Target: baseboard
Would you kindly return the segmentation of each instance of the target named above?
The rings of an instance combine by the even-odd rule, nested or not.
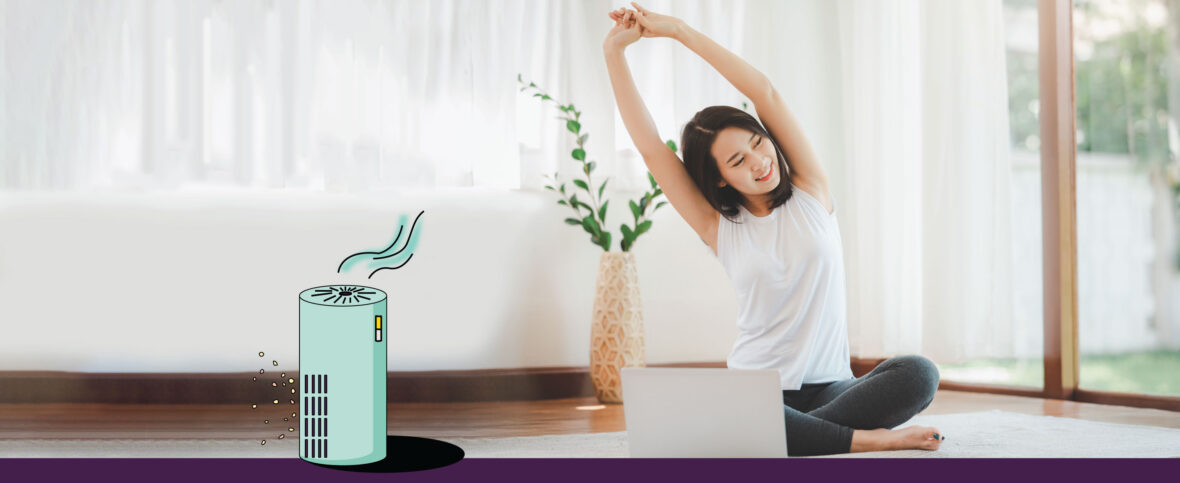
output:
[[[288,386],[282,386],[279,374],[233,373],[93,373],[34,371],[0,372],[0,404],[77,403],[118,404],[245,404],[277,398],[292,399]],[[594,397],[593,387],[587,367],[545,367],[535,368],[408,372],[388,372],[387,377],[387,401],[391,403],[411,403],[510,401]],[[648,364],[651,367],[725,368],[725,362],[691,362],[666,364]],[[853,374],[859,376],[871,370],[881,359],[866,360],[852,359]],[[298,372],[290,372],[284,379],[300,380]]]

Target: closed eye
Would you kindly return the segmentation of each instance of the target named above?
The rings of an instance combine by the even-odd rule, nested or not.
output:
[[[756,148],[760,145],[762,141],[762,137],[758,137],[756,142],[754,143],[753,147]],[[739,158],[737,162],[732,166],[736,167],[739,166],[744,160],[744,156],[740,158]]]
[[[763,138],[759,135],[753,145],[754,148],[757,148],[761,143]],[[744,160],[744,156],[740,158],[738,158],[738,160],[731,166],[735,167],[739,166]]]

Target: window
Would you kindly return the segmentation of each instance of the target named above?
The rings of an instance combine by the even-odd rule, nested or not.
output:
[[[1177,3],[1164,0],[1075,0],[1074,5],[1074,41],[1077,109],[1077,198],[1079,386],[1085,389],[1163,395],[1180,395],[1180,281],[1180,247],[1177,243],[1177,214],[1180,210],[1180,138],[1176,135],[1180,111],[1180,41],[1177,37]]]

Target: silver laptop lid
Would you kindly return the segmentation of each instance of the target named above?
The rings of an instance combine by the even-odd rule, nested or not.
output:
[[[627,368],[622,369],[624,412],[631,457],[642,458],[779,458],[787,456],[782,397],[778,370],[760,370],[663,368]]]

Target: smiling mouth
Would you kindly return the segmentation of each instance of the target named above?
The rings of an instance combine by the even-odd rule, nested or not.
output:
[[[770,168],[767,173],[764,177],[758,178],[754,181],[760,182],[768,180],[772,175],[774,171],[774,167],[775,166],[771,165]]]

